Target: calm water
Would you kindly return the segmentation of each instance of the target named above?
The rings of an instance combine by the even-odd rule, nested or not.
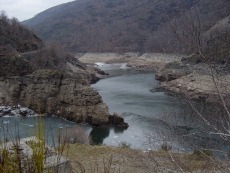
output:
[[[45,116],[40,118],[38,117],[4,117],[0,118],[0,135],[1,139],[6,138],[10,140],[19,134],[21,138],[32,136],[37,136],[38,129],[37,131],[37,129],[40,121],[42,122],[44,129],[43,128],[46,139],[46,142],[50,144],[51,145],[57,145],[57,141],[58,133],[69,128],[79,127],[83,129],[87,135],[88,134],[89,134],[92,129],[89,125],[83,125],[77,124],[73,122],[67,121],[63,119],[58,117]]]
[[[68,128],[79,126],[85,131],[86,135],[90,136],[95,144],[104,144],[118,146],[125,143],[133,148],[150,149],[158,149],[163,143],[167,142],[175,150],[180,149],[180,151],[187,150],[190,148],[184,141],[185,140],[178,137],[178,133],[182,133],[184,134],[196,132],[196,127],[200,122],[191,118],[186,119],[183,112],[186,104],[185,104],[183,99],[171,96],[163,92],[153,92],[158,85],[158,81],[154,80],[154,73],[138,73],[126,68],[122,64],[108,65],[101,65],[100,68],[111,75],[107,78],[102,80],[91,86],[99,92],[102,97],[104,102],[108,105],[110,113],[116,112],[120,114],[129,125],[129,129],[125,129],[117,127],[92,127],[88,125],[82,125],[67,121],[57,117],[42,117],[45,133],[48,139],[48,143],[52,144],[52,136],[57,136],[58,130]],[[37,117],[2,117],[0,120],[0,135],[2,138],[4,133],[6,133],[9,140],[18,130],[21,137],[34,136],[36,129],[36,125],[38,122]],[[190,140],[194,143],[194,138]],[[11,129],[6,132],[6,129]]]
[[[119,65],[109,65],[107,66],[101,66],[100,68],[110,74],[109,78],[101,80],[92,86],[94,88],[98,91],[109,108],[110,113],[117,112],[121,115],[130,126],[128,129],[124,130],[113,128],[104,129],[96,128],[98,135],[103,130],[104,143],[110,145],[118,145],[122,143],[130,144],[134,148],[144,148],[146,149],[150,147],[159,148],[162,143],[167,140],[170,140],[170,145],[177,147],[180,146],[180,150],[184,148],[176,139],[176,134],[169,128],[174,122],[178,125],[180,122],[176,118],[169,121],[166,121],[169,117],[179,115],[183,107],[181,100],[174,97],[171,97],[163,92],[150,92],[153,88],[158,86],[158,81],[154,80],[154,73],[139,73],[126,69],[121,69]],[[185,122],[181,122],[182,127]],[[151,138],[151,142],[147,141]],[[100,135],[97,136],[100,138]]]

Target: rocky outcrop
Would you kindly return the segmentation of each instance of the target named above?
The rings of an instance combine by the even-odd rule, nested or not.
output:
[[[81,63],[77,60],[68,56],[69,64],[72,64],[71,68],[66,65],[65,72],[58,69],[59,62],[56,66],[52,66],[53,69],[47,69],[39,70],[40,64],[27,58],[27,59],[23,56],[0,56],[0,105],[12,106],[11,110],[6,107],[0,111],[0,116],[8,115],[25,116],[29,115],[29,114],[14,107],[19,104],[29,108],[40,114],[46,113],[49,114],[54,114],[75,122],[86,122],[95,125],[100,125],[109,124],[109,115],[107,106],[103,102],[99,94],[88,85],[92,82],[96,82],[99,78],[94,75],[94,71],[88,69]],[[33,55],[37,53],[33,51]],[[63,60],[59,61],[63,64]],[[27,57],[32,55],[28,54]]]
[[[100,95],[90,87],[86,85],[81,84],[77,78],[65,77],[63,73],[59,71],[53,70],[41,70],[33,73],[32,75],[20,77],[21,76],[13,77],[6,77],[0,79],[0,104],[9,105],[15,105],[20,104],[29,108],[39,113],[43,113],[54,114],[75,122],[87,122],[93,125],[103,125],[109,123],[109,115],[107,106],[103,102]]]
[[[216,74],[215,71],[212,75],[210,67],[206,63],[200,63],[191,65],[188,65],[190,64],[179,66],[176,68],[166,68],[163,70],[156,74],[156,79],[161,81],[160,88],[168,90],[177,93],[184,94],[188,98],[195,100],[205,100],[211,102],[220,102],[220,93],[225,100],[229,100],[230,86],[229,88],[230,78],[230,74]]]
[[[183,76],[185,76],[190,73],[192,73],[189,70],[185,69],[164,69],[164,70],[156,74],[155,78],[160,81],[164,82],[165,81],[169,81],[177,79]]]
[[[161,83],[161,87],[162,87],[168,90],[178,93],[183,93],[187,97],[196,100],[204,100],[208,101],[215,102],[220,100],[220,96],[218,90],[219,90],[223,97],[227,100],[229,100],[230,92],[230,84],[229,86],[230,81],[230,77],[229,75],[221,76],[219,79],[215,78],[217,86],[215,86],[213,79],[210,75],[203,75],[195,73],[193,73],[186,76],[184,76],[175,80],[170,81]]]
[[[160,81],[161,81],[161,82],[174,80],[179,78],[183,76],[185,76],[191,73],[191,69],[187,66],[181,63],[177,62],[171,62],[173,63],[168,63],[163,70],[159,71],[156,75],[155,78]]]
[[[75,122],[86,122],[96,126],[99,125],[109,124],[109,114],[107,106],[103,102],[99,94],[90,87],[90,84],[99,80],[99,76],[95,75],[103,72],[88,67],[73,56],[64,52],[60,47],[58,49],[56,46],[44,47],[43,41],[30,31],[22,26],[16,19],[8,19],[3,12],[0,16],[0,72],[0,116],[10,115],[17,116],[28,116],[33,113],[15,106],[20,104],[33,110],[39,114],[54,114]]]
[[[157,80],[161,81],[160,88],[168,90],[177,93],[184,94],[188,98],[196,100],[204,100],[208,101],[215,102],[220,100],[220,92],[224,99],[229,100],[230,92],[230,77],[229,73],[220,73],[220,71],[225,71],[221,64],[216,64],[215,69],[212,66],[212,71],[208,64],[201,62],[199,57],[192,55],[192,57],[185,58],[180,62],[176,62],[167,64],[164,69],[157,73],[155,77]]]
[[[109,114],[107,106],[103,102],[101,96],[94,90],[89,85],[99,80],[97,74],[104,75],[102,71],[87,67],[75,58],[69,55],[64,56],[64,59],[61,59],[60,55],[51,56],[45,59],[45,55],[50,55],[49,51],[45,50],[42,50],[37,52],[32,52],[15,56],[0,56],[1,63],[0,64],[0,105],[6,105],[0,109],[0,116],[10,115],[15,116],[30,116],[32,109],[34,111],[39,114],[53,114],[75,122],[86,122],[96,126],[111,124],[109,120]],[[23,111],[16,105],[21,105],[30,109],[31,111]],[[124,125],[124,121],[115,121],[116,125]],[[49,67],[41,65],[50,63]],[[5,106],[11,106],[11,108],[7,107]]]
[[[124,118],[119,116],[118,113],[114,113],[113,115],[109,116],[109,120],[110,124],[122,127],[127,128],[130,126],[125,122],[124,123]]]

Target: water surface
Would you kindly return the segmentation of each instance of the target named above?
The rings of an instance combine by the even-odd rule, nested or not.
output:
[[[101,80],[92,86],[94,88],[99,92],[102,97],[104,102],[108,105],[110,114],[115,112],[119,113],[123,117],[130,127],[124,131],[113,128],[108,129],[103,143],[110,145],[120,145],[123,143],[130,144],[134,148],[146,148],[150,147],[148,142],[150,137],[154,141],[151,141],[151,146],[154,142],[154,147],[159,148],[164,141],[169,140],[169,137],[175,139],[176,136],[169,127],[168,121],[165,121],[168,116],[175,116],[180,113],[183,107],[183,104],[180,99],[168,95],[163,92],[151,92],[152,88],[158,87],[159,83],[154,78],[154,73],[146,73],[136,72],[129,69],[120,69],[121,65],[117,64],[118,65],[110,65],[100,66],[100,68],[110,74],[109,78]],[[175,140],[169,142],[177,148],[180,144]],[[178,120],[175,119],[169,122],[171,123],[175,120],[178,126]],[[100,135],[100,128],[96,132]],[[105,131],[105,129],[101,129],[101,131]]]
[[[92,127],[86,124],[83,125],[70,122],[58,117],[42,117],[42,121],[44,126],[44,131],[49,144],[52,144],[53,139],[57,141],[58,132],[62,129],[77,127],[82,128],[86,135],[91,139],[93,144],[104,144],[116,146],[124,144],[129,145],[133,148],[146,149],[159,149],[163,143],[166,143],[173,147],[173,149],[188,150],[188,146],[185,144],[184,139],[180,140],[178,137],[178,132],[185,134],[194,132],[195,128],[194,124],[199,124],[195,120],[189,117],[189,121],[184,119],[183,112],[186,104],[185,104],[183,99],[168,94],[164,92],[151,92],[160,85],[154,78],[154,73],[149,73],[137,72],[128,68],[123,64],[114,64],[108,65],[104,64],[100,64],[100,68],[110,74],[109,77],[102,80],[91,86],[100,93],[104,101],[108,106],[110,114],[116,112],[120,114],[130,126],[126,129],[119,127]],[[2,139],[5,136],[9,140],[18,134],[22,137],[32,136],[36,135],[36,131],[38,122],[38,117],[2,117],[0,120],[0,135]]]

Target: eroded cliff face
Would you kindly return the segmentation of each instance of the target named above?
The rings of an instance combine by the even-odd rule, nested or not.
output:
[[[96,70],[86,67],[86,65],[80,62],[73,56],[65,52],[61,47],[57,47],[53,45],[45,46],[40,38],[37,37],[33,32],[28,30],[15,19],[9,19],[3,12],[0,16],[0,33],[1,37],[0,44],[0,106],[4,105],[5,106],[16,106],[19,104],[27,107],[41,114],[45,113],[50,114],[54,114],[76,122],[86,122],[95,125],[103,125],[109,123],[109,114],[107,106],[103,102],[99,94],[90,87],[91,82],[95,82],[99,79],[96,75]],[[14,110],[10,108],[9,109],[5,107],[7,115]]]
[[[0,79],[0,104],[9,105],[13,106],[19,104],[30,108],[41,114],[43,113],[54,114],[75,122],[87,122],[93,125],[100,125],[107,124],[109,115],[107,106],[103,102],[100,95],[98,93],[88,86],[83,85],[79,83],[78,79],[70,78],[66,78],[61,72],[52,70],[42,70],[38,73],[44,75],[37,75],[36,71],[32,75],[20,77],[6,77]]]
[[[89,84],[97,79],[91,70],[86,68],[81,68],[72,64],[71,68],[66,64],[65,70],[53,69],[37,69],[30,64],[31,63],[22,57],[11,57],[1,56],[0,59],[2,68],[0,71],[0,105],[14,106],[19,104],[27,107],[41,114],[46,113],[51,115],[54,114],[75,122],[86,122],[95,125],[104,125],[109,123],[109,114],[107,106],[103,102],[102,98],[96,91],[91,88]]]

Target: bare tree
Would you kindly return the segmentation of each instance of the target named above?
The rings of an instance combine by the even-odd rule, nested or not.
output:
[[[172,19],[169,24],[169,28],[172,34],[172,40],[186,48],[190,52],[194,53],[192,57],[200,59],[202,63],[201,65],[202,69],[205,73],[206,78],[210,81],[209,83],[213,89],[212,92],[213,98],[212,102],[205,100],[194,101],[185,91],[182,99],[186,102],[186,106],[181,114],[176,118],[166,114],[164,120],[166,126],[172,131],[177,134],[176,140],[180,141],[192,149],[194,154],[202,156],[206,162],[203,164],[211,163],[210,171],[228,172],[222,166],[223,162],[217,161],[216,157],[226,158],[230,156],[230,88],[229,71],[230,67],[229,63],[230,57],[229,27],[225,27],[221,30],[216,30],[209,32],[214,28],[218,28],[217,24],[206,32],[207,28],[203,25],[201,17],[197,9],[194,8],[187,12],[186,12],[184,16],[176,19]],[[169,160],[176,165],[178,172],[186,172],[188,168],[183,165],[184,161],[169,152],[166,152],[168,161]],[[165,136],[164,140],[160,141],[162,144],[161,149],[169,151],[172,147],[173,140],[171,140],[169,136]],[[153,154],[148,157],[152,158],[152,162],[159,168],[160,168],[161,163],[154,154]],[[147,137],[148,141],[148,144],[154,144],[155,139],[153,139],[151,134]],[[196,76],[205,75],[198,71]],[[184,126],[180,126],[181,119],[183,119]]]
[[[230,145],[230,122],[229,85],[230,85],[229,80],[225,80],[227,76],[222,75],[225,70],[229,68],[229,64],[221,65],[223,64],[218,64],[223,51],[225,45],[221,45],[221,42],[219,42],[218,49],[210,50],[209,41],[205,37],[203,33],[204,29],[201,20],[201,18],[197,10],[198,9],[193,9],[181,18],[179,20],[173,19],[170,24],[170,29],[176,38],[178,42],[186,45],[188,49],[192,50],[195,54],[195,56],[199,57],[207,66],[202,68],[207,72],[208,72],[211,83],[210,84],[214,87],[215,99],[214,103],[207,103],[205,100],[204,104],[198,104],[187,97],[187,102],[191,109],[193,113],[191,114],[202,124],[196,124],[196,126],[199,131],[182,135],[181,136],[184,140],[186,136],[193,136],[197,138],[205,137],[213,140],[214,139],[218,141],[219,149],[215,148],[217,146],[207,145],[203,147],[199,146],[196,146],[196,143],[190,141],[190,144],[197,148],[200,152],[208,158],[214,163],[216,162],[206,151],[225,154],[227,156],[230,150],[226,147],[220,147],[221,145],[226,146]],[[226,60],[230,60],[230,55],[229,52],[224,55]],[[230,32],[223,32],[222,30],[222,34],[226,34]],[[218,168],[221,169],[221,167],[217,165]]]

